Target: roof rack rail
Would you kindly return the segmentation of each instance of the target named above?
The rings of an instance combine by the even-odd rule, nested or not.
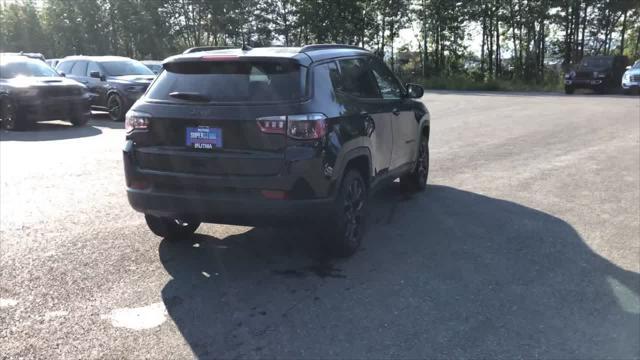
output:
[[[199,46],[197,47],[193,47],[188,49],[183,52],[183,54],[187,54],[196,52],[209,51],[216,50],[233,49],[238,47],[226,46]]]
[[[311,51],[327,49],[350,49],[367,51],[367,50],[361,47],[353,45],[335,44],[314,44],[310,45],[307,45],[302,47],[298,52],[303,53]]]
[[[301,53],[307,52],[309,51],[329,49],[345,49],[362,50],[366,51],[368,50],[359,46],[352,45],[334,44],[312,44],[314,45],[309,45],[303,46],[300,50]]]

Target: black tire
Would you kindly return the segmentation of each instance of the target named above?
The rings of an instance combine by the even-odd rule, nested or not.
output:
[[[575,89],[573,86],[565,86],[564,90],[566,95],[567,94],[570,95],[574,93]]]
[[[85,126],[88,122],[90,120],[90,116],[88,116],[84,114],[80,114],[73,116],[70,121],[71,123],[74,127],[78,127]]]
[[[126,112],[124,108],[124,103],[121,97],[117,94],[110,94],[107,100],[107,107],[110,119],[114,121],[121,122],[125,120]]]
[[[401,177],[400,180],[401,186],[406,190],[412,192],[424,191],[426,189],[429,170],[429,150],[427,137],[423,135],[420,139],[418,154],[418,158],[412,172]]]
[[[0,124],[2,129],[9,130],[17,131],[24,130],[28,128],[28,124],[24,121],[24,118],[20,117],[17,110],[11,101],[7,98],[0,98]]]
[[[367,216],[368,190],[366,182],[360,172],[354,169],[352,169],[347,172],[342,181],[340,187],[339,192],[334,204],[335,207],[332,215],[333,219],[333,224],[329,230],[325,232],[326,240],[330,254],[337,257],[348,257],[354,254],[359,248],[367,226]]]
[[[194,233],[201,223],[198,221],[186,221],[178,219],[174,219],[145,214],[145,219],[149,228],[155,235],[172,240],[178,240],[191,235]]]

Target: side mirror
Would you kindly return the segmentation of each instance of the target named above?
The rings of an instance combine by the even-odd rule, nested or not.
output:
[[[631,69],[631,66],[626,66],[625,70],[626,69],[627,70]]]
[[[66,74],[63,72],[59,72],[60,76],[62,77],[66,77]]]
[[[89,75],[90,75],[91,78],[96,78],[102,80],[100,81],[105,81],[106,79],[106,77],[105,76],[100,74],[100,72],[96,71],[91,71]]]
[[[414,84],[408,83],[410,84],[406,84],[407,92],[407,97],[416,99],[421,98],[424,94],[424,90],[422,86],[415,84]]]

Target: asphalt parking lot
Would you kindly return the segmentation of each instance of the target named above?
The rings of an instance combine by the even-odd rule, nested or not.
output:
[[[640,98],[628,96],[430,92],[423,98],[432,112],[430,185],[425,193],[408,197],[395,186],[377,194],[372,201],[372,224],[362,250],[348,260],[328,261],[316,257],[308,234],[297,230],[203,225],[193,239],[174,243],[155,237],[126,201],[120,151],[124,137],[122,126],[99,116],[82,129],[55,122],[40,124],[35,132],[0,133],[0,353],[2,357],[47,358],[275,358],[636,358],[640,357]]]

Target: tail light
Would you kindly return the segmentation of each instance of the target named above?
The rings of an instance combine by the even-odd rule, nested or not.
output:
[[[263,133],[280,134],[286,134],[288,137],[299,140],[310,140],[322,138],[326,133],[326,115],[318,113],[282,116],[276,116],[262,117],[257,119],[258,126]]]
[[[130,111],[126,113],[125,122],[125,129],[128,134],[134,130],[144,130],[148,129],[150,115],[148,114],[134,111]]]

